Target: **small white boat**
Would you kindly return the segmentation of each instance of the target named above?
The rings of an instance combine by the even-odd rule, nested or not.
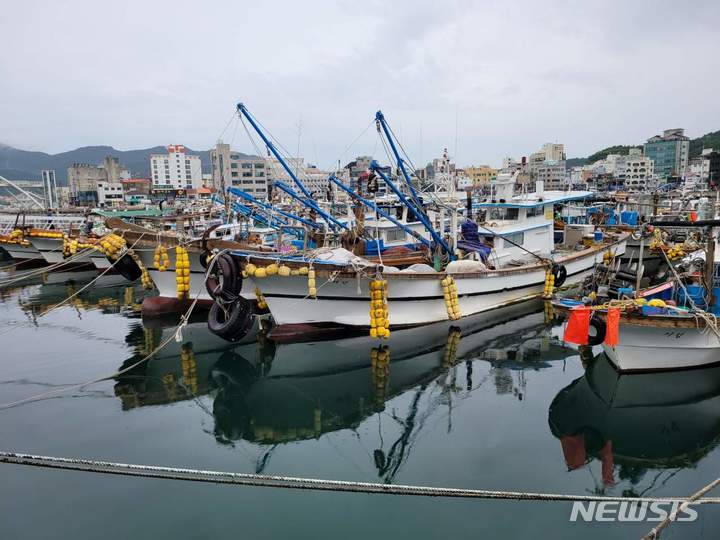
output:
[[[703,319],[690,316],[673,316],[665,315],[648,317],[642,316],[635,317],[622,315],[620,321],[619,331],[620,341],[616,346],[603,345],[607,355],[620,372],[670,370],[702,367],[720,363],[720,339],[715,331],[708,327]]]

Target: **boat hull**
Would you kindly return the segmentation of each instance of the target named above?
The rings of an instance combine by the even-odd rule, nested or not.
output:
[[[621,324],[619,330],[619,344],[614,347],[603,345],[607,355],[620,372],[630,372],[673,370],[702,367],[720,363],[720,339],[709,329],[700,329],[696,327],[669,328]]]
[[[316,277],[317,298],[308,298],[307,276],[295,276],[283,277],[274,275],[254,280],[264,296],[277,325],[308,324],[335,324],[356,327],[369,327],[369,285],[374,276]],[[455,274],[454,278],[457,286],[460,311],[463,316],[472,315],[540,297],[544,290],[546,270],[544,266],[537,265],[516,271]],[[391,328],[427,324],[447,320],[448,315],[441,282],[445,274],[408,274],[392,272],[382,274],[388,282],[389,317]],[[597,263],[602,263],[604,250],[596,249],[583,256],[576,256],[562,262],[567,270],[567,286],[581,283]],[[624,247],[624,242],[612,247],[620,252]]]
[[[19,244],[3,242],[0,242],[0,247],[4,248],[13,259],[18,260],[23,260],[41,258],[38,250],[33,245],[25,246]]]
[[[176,276],[175,272],[176,258],[174,249],[168,249],[168,254],[170,261],[167,269],[163,271],[158,270],[154,263],[154,252],[150,250],[144,250],[136,251],[143,264],[148,271],[158,291],[158,296],[165,298],[177,298]],[[189,298],[201,301],[213,302],[206,289],[205,280],[206,271],[200,263],[201,252],[188,249],[188,256],[190,264],[190,285]],[[244,279],[241,293],[246,299],[255,300],[255,287],[250,278]]]
[[[63,240],[56,238],[34,237],[30,237],[29,240],[34,248],[37,250],[45,261],[50,264],[56,264],[65,261],[63,254]],[[86,250],[86,252],[77,254],[72,263],[74,265],[87,264],[91,262],[92,250]]]

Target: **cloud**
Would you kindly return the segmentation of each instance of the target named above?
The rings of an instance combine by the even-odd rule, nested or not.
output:
[[[692,137],[720,128],[720,119],[714,94],[720,79],[719,39],[720,7],[712,1],[680,5],[670,2],[378,2],[188,2],[161,3],[132,1],[111,4],[90,1],[36,2],[9,0],[0,23],[6,49],[0,60],[0,140],[16,146],[58,152],[82,145],[109,144],[128,149],[177,142],[196,148],[212,147],[225,126],[237,101],[244,102],[290,149],[299,146],[307,159],[328,167],[355,154],[380,152],[372,125],[348,152],[343,151],[370,124],[378,107],[384,111],[417,164],[449,148],[461,163],[498,163],[504,155],[527,155],[547,140],[565,142],[569,155],[586,155],[606,145],[641,141],[664,128],[683,126]],[[241,128],[223,135],[242,151],[251,149]]]

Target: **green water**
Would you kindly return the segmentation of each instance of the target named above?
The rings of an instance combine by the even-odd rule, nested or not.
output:
[[[714,369],[672,374],[618,376],[598,349],[588,356],[587,373],[576,349],[562,346],[559,326],[547,325],[541,305],[528,305],[486,318],[465,320],[460,333],[446,324],[394,333],[388,345],[389,363],[370,361],[376,342],[362,337],[279,346],[265,340],[232,346],[213,338],[202,321],[194,322],[151,361],[114,380],[56,394],[0,412],[1,450],[49,455],[218,470],[436,486],[588,494],[674,496],[690,494],[719,475],[720,455],[716,448],[720,427],[720,371]],[[571,503],[491,501],[325,493],[178,482],[0,465],[0,538],[343,538],[639,538],[655,523],[569,523]],[[171,333],[171,323],[143,323],[137,308],[141,290],[105,282],[81,294],[76,302],[39,317],[42,312],[75,291],[92,277],[75,275],[71,283],[58,276],[0,292],[0,402],[7,403],[108,375],[132,364]],[[673,524],[662,538],[716,538],[720,533],[720,511],[709,506],[700,508],[697,522]]]

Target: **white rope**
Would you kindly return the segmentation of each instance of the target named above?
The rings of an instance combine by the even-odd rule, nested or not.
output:
[[[540,501],[586,501],[647,503],[686,501],[686,497],[628,497],[567,494],[454,488],[333,480],[284,476],[228,472],[171,467],[131,464],[84,459],[55,457],[0,451],[0,463],[22,465],[139,477],[240,485],[340,492],[365,493],[435,497]],[[708,498],[692,501],[698,504],[720,504],[720,498]]]

